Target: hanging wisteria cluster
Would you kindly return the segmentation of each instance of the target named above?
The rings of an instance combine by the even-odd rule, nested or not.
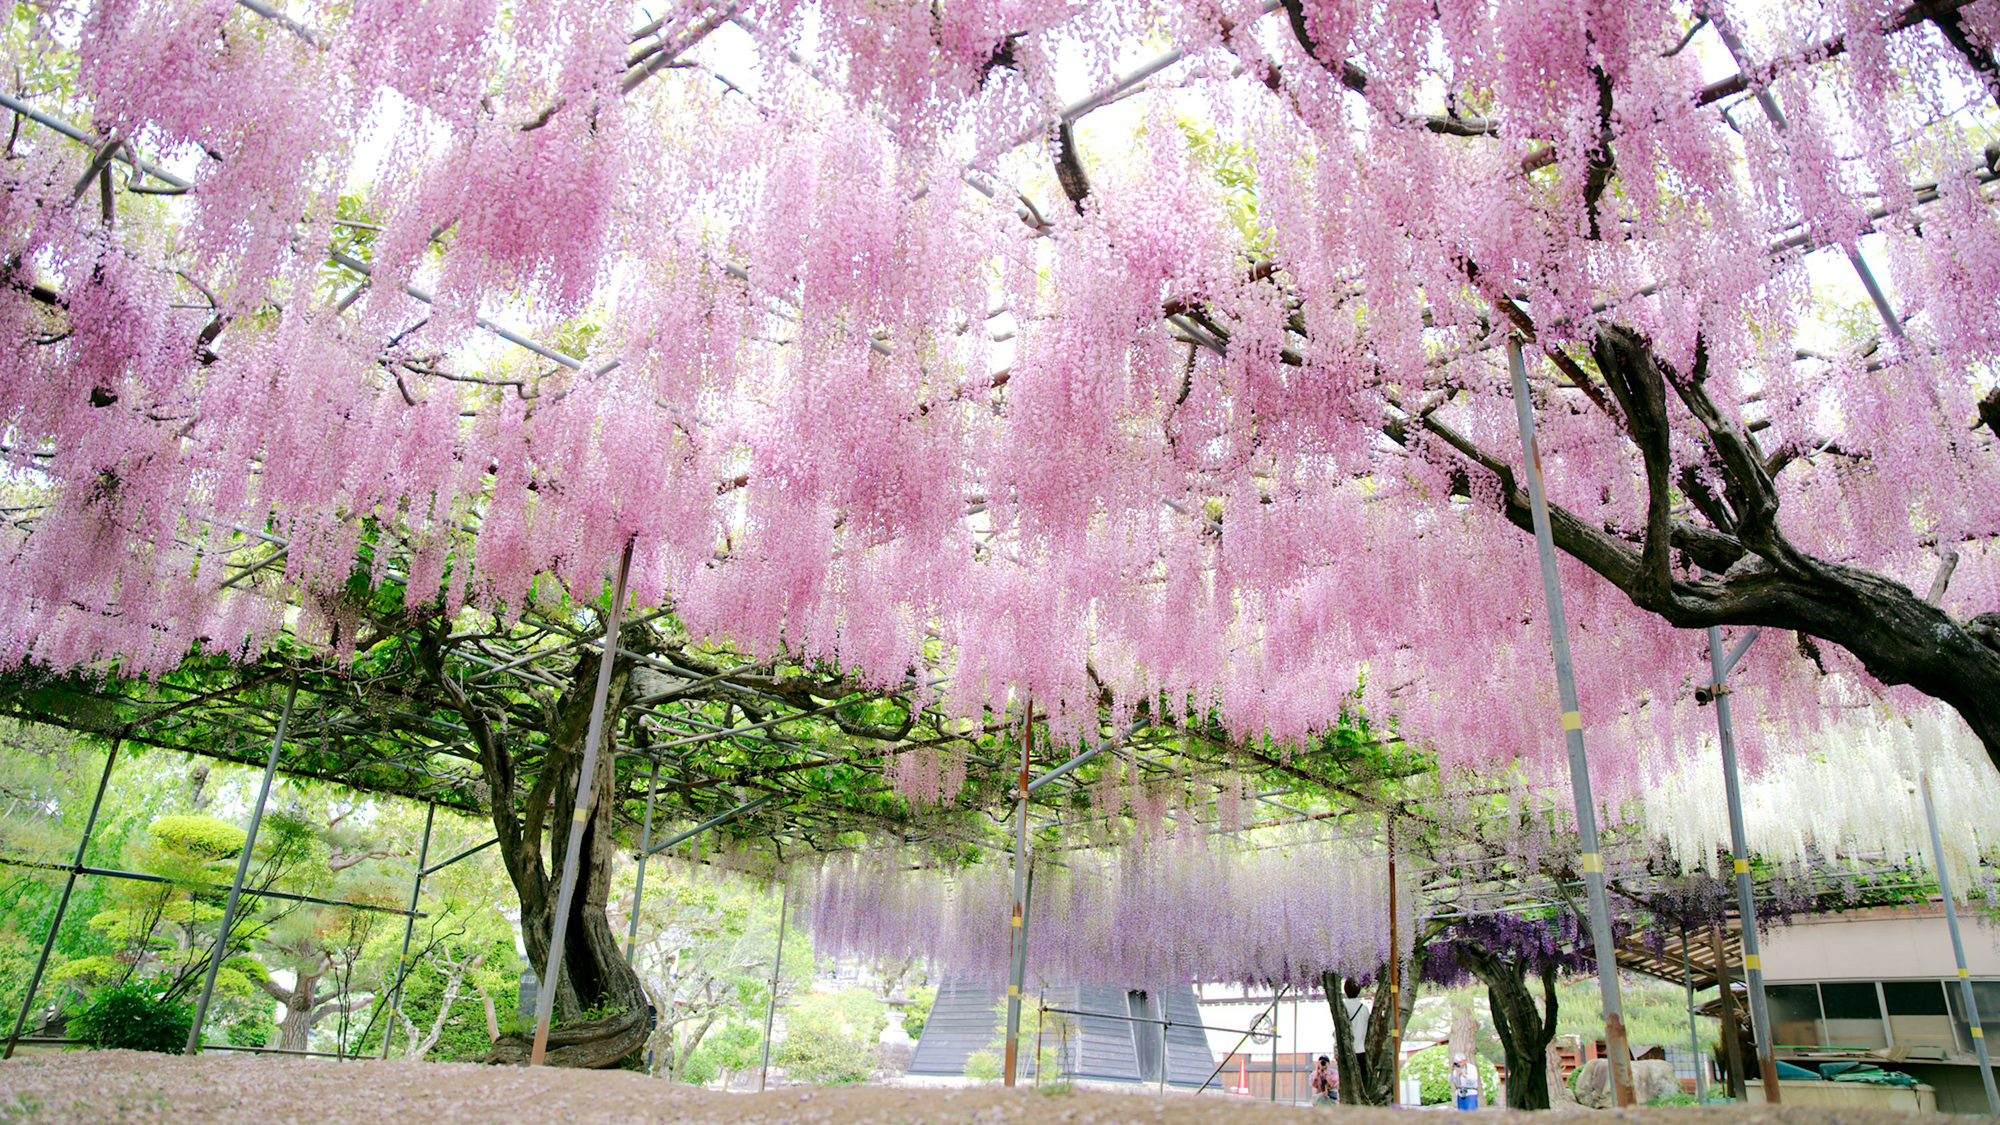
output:
[[[1745,783],[1743,797],[1747,846],[1752,854],[1768,864],[1816,874],[1905,868],[1929,872],[1937,869],[1919,784],[1928,775],[1945,850],[1944,864],[1955,894],[1985,893],[1992,880],[1982,863],[2000,859],[2000,783],[1979,747],[1948,712],[1927,708],[1902,716],[1863,710],[1855,720],[1828,730],[1806,753],[1788,755],[1770,771]],[[1730,845],[1722,772],[1710,745],[1661,778],[1639,808],[1639,827],[1666,846],[1670,858],[1685,870],[1717,875],[1726,872]]]
[[[1192,981],[1282,982],[1313,989],[1323,970],[1370,977],[1387,962],[1390,938],[1386,854],[1379,846],[1352,842],[1302,842],[1250,851],[1224,847],[1197,835],[1184,835],[1147,847],[1065,852],[1036,863],[1029,913],[1029,977],[1059,984],[1096,983],[1135,987]],[[810,876],[809,909],[815,947],[822,955],[894,960],[924,956],[944,971],[1003,981],[1008,973],[1012,872],[1006,864],[982,864],[954,872],[911,864],[909,856],[890,851],[830,860]],[[1399,901],[1401,950],[1412,949],[1413,895]]]
[[[0,425],[12,490],[0,595],[0,662],[161,671],[198,646],[240,655],[270,644],[300,603],[308,641],[354,644],[337,592],[356,574],[406,579],[410,604],[502,610],[563,589],[588,597],[628,541],[639,602],[670,605],[693,633],[837,662],[885,684],[931,662],[957,714],[1031,695],[1065,744],[1096,728],[1104,687],[1120,709],[1160,690],[1219,707],[1235,730],[1295,739],[1329,723],[1348,691],[1454,763],[1558,764],[1560,737],[1501,337],[1528,339],[1587,722],[1630,751],[1606,757],[1604,792],[1635,791],[1649,755],[1699,723],[1707,621],[1799,629],[1800,643],[1758,646],[1737,672],[1747,745],[1818,725],[1830,676],[1944,699],[2000,746],[2000,650],[1979,614],[2000,608],[2000,462],[1981,402],[2000,343],[2000,235],[1980,147],[2000,4],[1848,0],[1752,9],[1671,4],[1448,0],[1435,4],[742,0],[637,7],[572,0],[306,0],[98,0],[41,6],[14,59],[38,111],[75,122],[88,144],[25,125],[1,162]],[[1151,89],[1109,111],[1062,100],[1098,88],[1145,42],[1172,45]],[[1816,283],[1815,261],[1871,263],[1891,320]],[[918,789],[955,789],[951,762],[908,762]],[[1958,561],[1935,610],[1919,597],[1945,553]],[[240,552],[276,548],[283,563],[244,578]]]

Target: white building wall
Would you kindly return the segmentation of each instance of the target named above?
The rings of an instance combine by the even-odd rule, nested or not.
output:
[[[1775,925],[1762,937],[1762,961],[1767,980],[1775,983],[1912,978],[1952,978],[1957,976],[1946,919],[1937,903],[1908,906],[1880,907],[1828,916],[1802,916],[1789,925]],[[1960,908],[1960,921],[1970,973],[1976,977],[2000,977],[2000,928],[1991,927],[1980,915]]]

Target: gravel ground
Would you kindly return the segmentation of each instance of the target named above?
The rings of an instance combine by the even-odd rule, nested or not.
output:
[[[727,1125],[1003,1125],[1013,1121],[1065,1125],[1215,1125],[1308,1123],[1340,1115],[1346,1125],[1411,1125],[1411,1110],[1282,1108],[1238,1098],[1079,1093],[1054,1095],[998,1089],[919,1089],[894,1087],[788,1088],[757,1095],[735,1095],[675,1086],[633,1073],[511,1068],[393,1061],[343,1062],[216,1053],[192,1059],[122,1051],[47,1053],[0,1063],[0,1120],[43,1122],[198,1122],[222,1125],[299,1125],[322,1122],[382,1123],[395,1121],[529,1125],[542,1122],[672,1123]],[[1797,1108],[1715,1107],[1698,1109],[1654,1109],[1602,1114],[1579,1110],[1528,1115],[1487,1111],[1480,1116],[1491,1125],[1531,1119],[1542,1125],[1584,1115],[1645,1125],[1876,1125],[1905,1125],[1905,1115]]]

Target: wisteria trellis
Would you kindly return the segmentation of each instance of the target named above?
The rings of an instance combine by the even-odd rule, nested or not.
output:
[[[1950,703],[2000,750],[2000,567],[1992,378],[2000,239],[1988,193],[2000,3],[1837,1],[1764,10],[1457,0],[1434,5],[754,2],[639,9],[566,0],[257,5],[217,0],[42,3],[17,58],[39,109],[87,123],[97,145],[17,130],[5,164],[7,351],[0,378],[11,491],[27,493],[0,590],[0,660],[163,670],[197,643],[234,653],[268,644],[297,600],[323,643],[349,642],[332,599],[372,537],[372,566],[407,565],[411,599],[518,606],[546,575],[587,593],[631,538],[638,599],[671,604],[692,630],[837,661],[886,682],[941,661],[958,711],[1031,692],[1068,742],[1093,723],[1104,686],[1120,708],[1157,688],[1216,702],[1237,730],[1292,737],[1329,722],[1350,689],[1454,763],[1551,756],[1559,743],[1541,651],[1498,338],[1530,338],[1588,716],[1651,748],[1693,717],[1700,623],[1765,624],[1800,636],[1754,649],[1739,677],[1774,729],[1816,724],[1827,675],[1907,684]],[[1057,110],[1065,74],[1102,84],[1147,39],[1179,51],[1118,134]],[[1850,246],[1873,254],[1904,335],[1823,306],[1805,251]],[[482,314],[538,333],[541,358],[495,359],[474,324]],[[229,556],[255,530],[284,540],[283,566],[247,578]],[[1739,33],[1756,70],[1739,75],[1696,19]],[[726,35],[758,64],[748,88],[724,73]],[[1958,560],[1939,609],[1920,596],[1942,557]],[[1606,763],[1613,793],[1647,770],[1638,752]],[[1787,132],[1750,110],[1755,89],[1785,106]],[[134,157],[194,185],[181,196]]]

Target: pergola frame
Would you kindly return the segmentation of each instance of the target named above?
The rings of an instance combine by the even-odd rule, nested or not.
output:
[[[811,707],[760,690],[756,683],[775,679],[776,671],[760,677],[747,663],[721,670],[690,666],[620,649],[620,653],[684,679],[684,685],[663,696],[616,708],[627,722],[667,737],[643,756],[653,770],[644,794],[647,832],[639,854],[651,855],[705,831],[727,825],[738,835],[815,848],[845,833],[856,822],[880,819],[864,810],[830,801],[810,783],[816,772],[836,766],[882,776],[887,757],[903,748],[953,743],[976,745],[978,737],[936,726],[933,740],[914,742],[896,740],[845,757],[812,756],[750,771],[721,772],[690,763],[691,754],[668,756],[667,751],[709,743],[741,749],[801,751],[811,740],[786,742],[777,729],[895,693],[859,692]],[[380,707],[380,693],[371,701],[360,686],[331,675],[324,684],[307,689],[319,703],[318,747],[308,751],[294,739],[281,767],[275,750],[271,767],[289,775],[331,781],[366,791],[421,800],[467,813],[480,811],[475,774],[452,767],[454,723]],[[220,690],[192,695],[153,714],[120,720],[103,714],[66,725],[143,744],[164,746],[242,763],[243,741],[284,740],[259,727],[282,729],[283,719],[271,722],[267,699],[261,709],[251,690],[280,674],[275,671]],[[1184,725],[1169,723],[1148,728],[1155,741],[1134,740],[1138,726],[1067,763],[1030,786],[1024,773],[1020,796],[1021,838],[1025,839],[1032,797],[1088,760],[1108,750],[1154,772],[1187,771],[1190,759],[1217,771],[1239,766],[1243,753],[1224,739],[1191,739]],[[663,20],[636,30],[621,93],[629,92],[660,71],[681,65],[680,58],[723,24],[739,21],[734,3],[724,3],[669,41]],[[2,95],[0,104],[81,142],[100,146],[84,181],[101,176],[106,210],[111,207],[111,163],[122,160],[134,169],[126,190],[157,195],[139,182],[144,175],[161,180],[169,192],[192,190],[186,182],[138,158],[127,142],[101,139]],[[499,651],[477,642],[491,668],[476,678],[508,676],[523,689],[563,686],[561,659],[592,643],[588,637],[576,636],[551,648]],[[1753,67],[1729,27],[1714,24],[1738,65],[1738,74],[1700,90],[1697,104],[1709,105],[1747,92],[1780,130],[1784,117],[1762,84],[1783,62]],[[1064,126],[1138,88],[1182,59],[1184,53],[1173,49],[1065,108],[1055,117],[1014,139],[1008,148],[1027,143],[1053,125]],[[277,537],[238,529],[245,537],[225,550],[232,555],[270,546],[263,556],[245,561],[224,586],[248,582],[280,562],[289,546]],[[481,318],[478,325],[499,337],[570,370],[598,374],[617,366],[619,358],[595,366],[538,343],[524,334]],[[693,829],[655,847],[650,840],[653,802],[666,792],[687,818],[706,817]],[[1185,343],[1222,353],[1228,335],[1194,311],[1166,313]],[[53,680],[34,689],[112,710],[138,702],[139,698]],[[1902,340],[1902,326],[1863,258],[1850,248],[1848,258],[1890,336]],[[950,845],[991,846],[990,836],[973,839],[914,818],[900,826],[903,841]],[[227,730],[237,737],[226,746],[177,742],[175,715],[199,713],[202,726]],[[1081,786],[1074,780],[1037,806],[1039,832],[1054,837],[1063,825],[1059,806],[1074,799]],[[322,36],[260,0],[237,0],[242,7],[319,47]],[[739,726],[726,721],[730,703],[739,695],[780,710],[772,717]],[[1933,0],[1913,5],[1892,23],[1892,31],[1956,10],[1963,3]],[[50,703],[27,703],[18,691],[0,700],[5,712],[30,721],[46,721],[53,713]],[[350,749],[342,734],[386,736],[395,749],[391,755]],[[1744,909],[1751,909],[1739,816],[1732,817]],[[1357,795],[1351,782],[1330,780],[1328,790],[1386,810],[1382,794]],[[1303,820],[1346,815],[1343,811],[1309,812],[1289,807],[1260,792],[1254,798]],[[1034,204],[1015,190],[1023,220],[1048,237]],[[1803,233],[1778,241],[1768,251],[1786,254],[1812,245]],[[336,252],[330,260],[368,280],[369,264]],[[733,787],[744,800],[718,806],[697,796]],[[1432,120],[1423,123],[1435,131],[1487,132],[1464,122]],[[998,197],[990,175],[966,170],[967,181],[990,197]],[[1590,880],[1597,922],[1603,924],[1602,880]],[[1524,171],[1547,162],[1553,155],[1544,150],[1523,159]],[[703,705],[723,704],[725,723],[712,723]],[[1717,688],[1737,653],[1724,662],[1717,652],[1715,676]],[[30,509],[7,509],[11,523],[31,520]],[[1586,874],[1598,865],[1596,847],[1586,845]],[[639,801],[639,793],[620,790],[620,809]],[[427,304],[429,294],[406,284],[404,293]],[[976,761],[980,767],[998,774],[1006,769],[1001,762]],[[726,262],[727,271],[747,284],[747,272]],[[459,651],[455,657],[483,665],[482,656]],[[1267,761],[1263,765],[1298,775],[1288,764]],[[1996,177],[1990,167],[1982,167],[1978,178],[1989,183]],[[1258,14],[1270,14],[1282,5],[1272,0]],[[1579,797],[1579,814],[1590,820],[1587,802]],[[1830,57],[1844,47],[1835,43],[1819,57]],[[886,354],[890,345],[873,339],[870,345]],[[888,789],[886,780],[878,780],[874,793]],[[357,780],[356,773],[365,767],[370,776]],[[812,70],[794,53],[790,60]],[[354,699],[341,689],[355,686]],[[1917,204],[1929,202],[1920,189]],[[562,631],[552,625],[544,636]],[[1347,83],[1358,92],[1359,79]]]

